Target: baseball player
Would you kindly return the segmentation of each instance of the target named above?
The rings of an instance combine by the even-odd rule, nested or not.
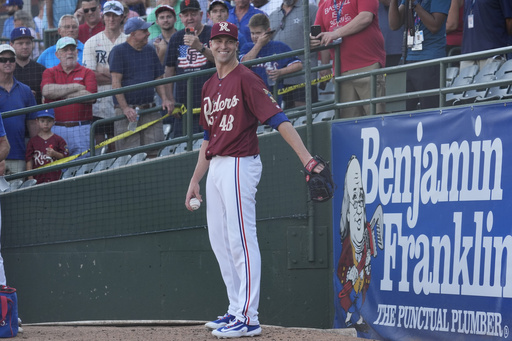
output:
[[[259,121],[269,125],[278,130],[286,141],[296,153],[303,164],[308,164],[312,158],[299,136],[258,75],[237,62],[238,32],[236,25],[226,22],[215,23],[211,32],[210,47],[214,57],[217,71],[203,86],[200,123],[204,130],[204,141],[201,147],[196,167],[192,176],[186,196],[185,205],[191,212],[195,207],[191,207],[190,200],[196,198],[202,202],[199,183],[208,170],[206,193],[208,198],[207,217],[210,242],[220,267],[222,277],[226,286],[229,303],[227,313],[216,320],[207,323],[206,327],[213,329],[212,334],[220,338],[230,338],[260,335],[261,331],[258,319],[258,309],[260,292],[261,260],[256,231],[256,216],[255,197],[262,170],[256,131]],[[314,171],[319,172],[323,169],[323,165],[318,165]]]

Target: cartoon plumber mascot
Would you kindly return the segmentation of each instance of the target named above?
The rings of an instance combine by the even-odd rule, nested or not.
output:
[[[352,155],[347,168],[344,186],[344,196],[342,202],[340,226],[340,234],[342,249],[338,264],[337,275],[343,288],[338,295],[341,306],[346,312],[345,323],[347,327],[355,327],[357,331],[368,332],[368,326],[360,312],[371,280],[371,256],[377,257],[374,228],[377,235],[379,249],[383,249],[382,231],[383,223],[382,205],[377,207],[369,224],[366,218],[366,204],[360,164],[356,157]]]

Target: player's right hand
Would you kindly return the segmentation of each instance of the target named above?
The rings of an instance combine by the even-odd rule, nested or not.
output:
[[[193,183],[191,182],[188,189],[186,196],[185,203],[186,208],[190,211],[194,211],[190,205],[190,200],[193,198],[197,198],[202,204],[202,197],[200,193],[200,188],[199,183]]]

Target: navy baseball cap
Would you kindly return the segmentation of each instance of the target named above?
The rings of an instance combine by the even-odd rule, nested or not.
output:
[[[19,9],[22,9],[23,7],[23,0],[7,0],[4,5],[5,6],[18,6]]]
[[[228,22],[220,22],[214,24],[211,30],[211,34],[210,39],[212,39],[218,36],[220,36],[224,35],[229,36],[235,39],[236,40],[238,40],[238,29],[236,25],[232,23]]]
[[[54,110],[55,109],[45,109],[47,110],[42,110],[37,112],[36,114],[36,118],[47,117],[51,117],[49,118],[55,119]]]
[[[214,6],[219,4],[223,6],[229,11],[229,7],[228,6],[224,0],[213,0],[210,4],[209,9],[208,7],[208,12],[210,12]]]
[[[12,30],[10,39],[11,43],[20,38],[29,38],[34,39],[29,28],[25,27],[17,27]]]
[[[124,32],[125,34],[129,34],[137,30],[143,30],[147,29],[155,23],[149,23],[145,21],[140,17],[133,17],[129,19],[128,20],[124,27]]]
[[[186,11],[191,10],[197,11],[201,10],[201,8],[199,2],[196,0],[183,0],[180,4],[180,13],[182,13]]]

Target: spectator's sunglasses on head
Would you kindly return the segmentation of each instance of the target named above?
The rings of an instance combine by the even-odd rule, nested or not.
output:
[[[104,5],[103,10],[104,12],[108,10],[120,11],[124,11],[124,8],[121,8],[114,3],[110,3],[108,2]]]
[[[14,63],[16,62],[16,58],[14,57],[0,57],[0,63],[8,63],[6,62]]]
[[[83,9],[83,10],[86,15],[89,11],[94,12],[96,11],[97,7],[98,6],[91,8]]]

